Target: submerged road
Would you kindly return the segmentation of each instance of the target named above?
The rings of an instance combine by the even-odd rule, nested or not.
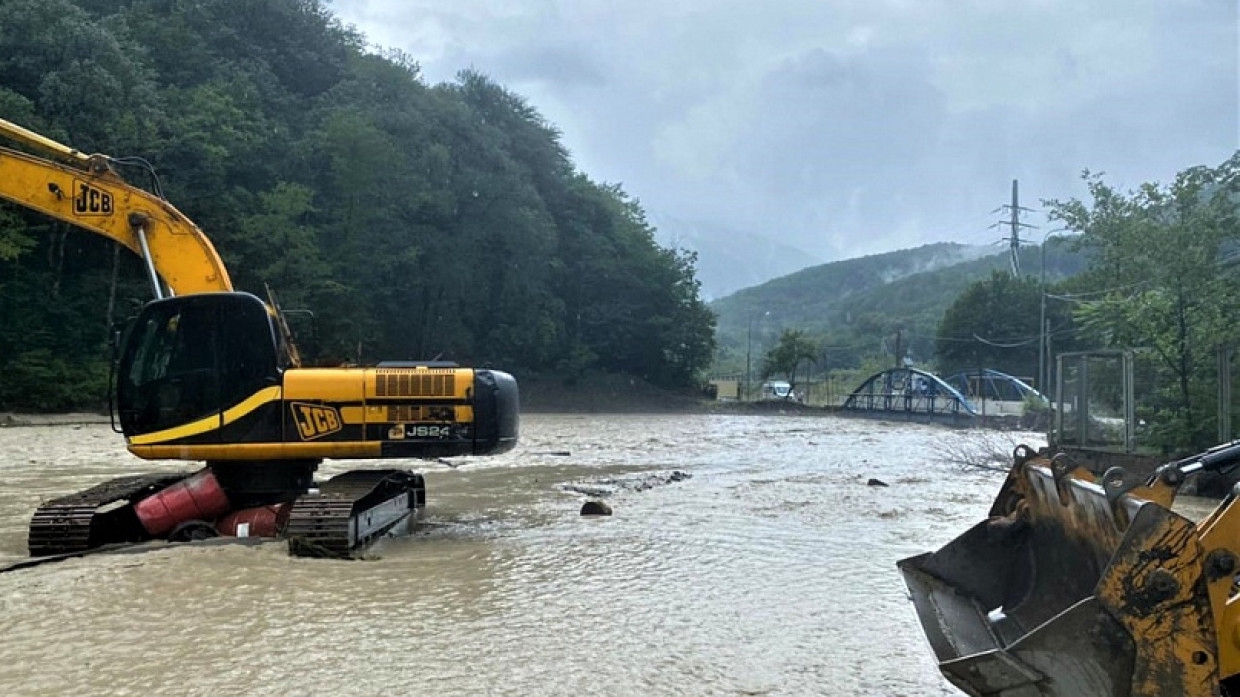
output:
[[[895,566],[897,559],[937,547],[983,517],[1003,477],[998,473],[963,470],[942,460],[945,449],[977,432],[829,417],[702,415],[687,416],[541,415],[523,416],[521,446],[502,457],[426,464],[429,509],[418,535],[383,543],[376,561],[344,562],[288,558],[284,544],[170,549],[140,555],[94,556],[0,574],[0,694],[355,695],[828,695],[945,697],[958,694],[938,675]],[[184,467],[182,463],[143,463],[124,452],[121,438],[104,425],[0,428],[0,566],[25,557],[25,526],[38,503],[118,475]],[[585,519],[577,513],[587,494],[606,495],[615,515]],[[1041,446],[1039,434],[1013,434],[1010,439]],[[328,463],[324,476],[359,463]],[[873,477],[891,486],[866,486]]]

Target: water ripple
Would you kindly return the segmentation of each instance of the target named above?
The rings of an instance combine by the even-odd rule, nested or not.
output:
[[[1,659],[0,692],[4,694],[371,695],[426,691],[438,694],[537,695],[954,695],[933,665],[894,565],[898,558],[940,545],[984,513],[999,485],[1000,475],[963,475],[926,457],[940,439],[961,435],[927,427],[822,418],[729,416],[536,416],[523,417],[523,443],[516,451],[494,459],[461,458],[454,468],[426,465],[431,505],[423,528],[411,538],[385,542],[378,562],[338,562],[287,558],[285,546],[176,549],[129,557],[91,557],[0,575]],[[140,463],[128,456],[106,426],[1,430],[0,562],[24,557],[25,527],[39,501],[135,471],[181,468],[178,463]],[[576,515],[583,497],[563,485],[602,477],[618,479],[677,469],[693,477],[640,491],[619,487],[609,494],[614,516],[588,519]],[[326,475],[358,464],[328,463]],[[891,487],[867,487],[870,476],[888,481]]]

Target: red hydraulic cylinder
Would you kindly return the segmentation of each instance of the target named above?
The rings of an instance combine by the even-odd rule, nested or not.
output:
[[[146,531],[154,537],[164,536],[179,524],[188,520],[212,521],[228,512],[230,505],[223,490],[210,470],[204,469],[189,477],[176,483],[137,503],[134,507],[135,513]]]
[[[216,528],[220,535],[243,537],[277,537],[287,522],[291,509],[291,503],[278,504],[240,510],[228,514],[216,522]]]

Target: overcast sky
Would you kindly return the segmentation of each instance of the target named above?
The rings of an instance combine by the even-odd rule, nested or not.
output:
[[[1219,165],[1239,147],[1237,0],[503,0],[334,0],[336,14],[381,46],[401,48],[417,59],[429,83],[451,80],[463,67],[478,70],[525,97],[560,130],[579,167],[597,181],[619,182],[656,217],[715,224],[777,238],[827,261],[945,241],[988,243],[1001,236],[993,210],[1010,199],[1011,179],[1020,179],[1022,205],[1040,208],[1039,200],[1086,196],[1078,175],[1084,169],[1104,172],[1111,183],[1131,188],[1145,181],[1166,181],[1188,165]],[[1036,239],[1050,228],[1035,213]]]

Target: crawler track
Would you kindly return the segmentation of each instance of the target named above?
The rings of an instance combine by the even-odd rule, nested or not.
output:
[[[29,530],[28,547],[31,556],[41,556],[79,553],[98,545],[119,542],[133,542],[140,538],[127,521],[128,505],[101,513],[100,508],[121,501],[136,502],[186,477],[189,473],[177,473],[157,473],[116,478],[80,492],[49,501],[37,509],[32,518]]]
[[[320,486],[317,493],[311,492],[297,499],[293,505],[285,532],[289,540],[290,553],[297,556],[340,558],[351,558],[361,553],[376,540],[400,525],[407,525],[425,504],[425,489],[422,475],[402,470],[360,470],[338,475]]]

